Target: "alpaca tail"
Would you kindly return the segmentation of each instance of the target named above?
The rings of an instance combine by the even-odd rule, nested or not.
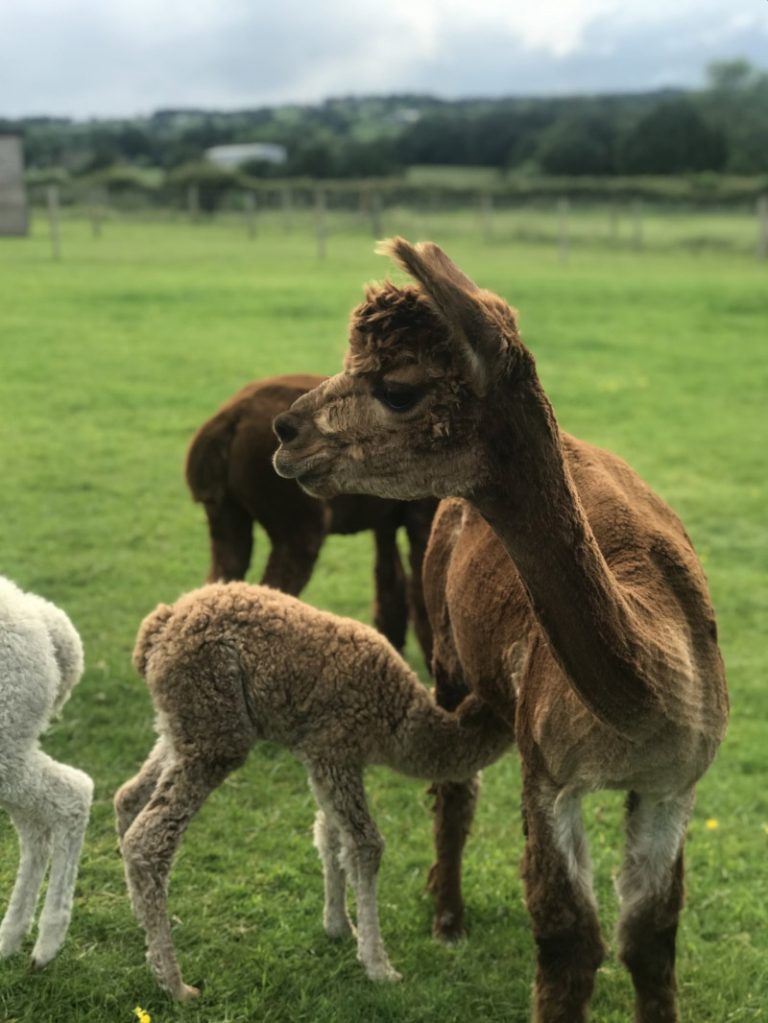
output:
[[[229,419],[216,415],[201,426],[192,439],[186,456],[185,474],[187,483],[195,502],[218,504],[224,500],[227,487],[227,473],[229,452],[232,441],[233,425]]]
[[[142,677],[146,677],[147,663],[150,655],[164,633],[167,624],[173,613],[174,607],[160,603],[143,621],[139,629],[132,657],[132,662],[135,669]]]

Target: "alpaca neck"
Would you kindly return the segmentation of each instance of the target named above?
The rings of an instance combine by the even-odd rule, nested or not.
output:
[[[620,731],[635,733],[652,704],[653,686],[647,670],[658,658],[599,549],[565,461],[559,430],[551,407],[535,376],[522,395],[507,396],[498,403],[503,412],[492,417],[494,424],[486,442],[493,482],[470,498],[504,545],[524,584],[533,611],[572,687],[598,718]]]
[[[513,726],[486,710],[472,720],[463,720],[436,704],[430,692],[417,681],[409,694],[409,709],[389,733],[383,759],[389,766],[403,774],[432,781],[465,781],[496,760],[508,749],[513,740]]]

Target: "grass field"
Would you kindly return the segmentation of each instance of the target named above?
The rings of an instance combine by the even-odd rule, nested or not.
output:
[[[59,957],[41,974],[30,973],[26,954],[0,963],[0,1023],[129,1023],[136,1004],[150,1012],[154,1022],[336,1021],[527,1020],[534,954],[517,868],[521,850],[518,768],[513,754],[488,771],[465,870],[470,940],[450,950],[429,937],[430,904],[422,888],[432,850],[425,786],[375,769],[368,778],[373,811],[388,843],[379,890],[383,932],[403,984],[381,988],[367,983],[350,944],[335,946],[322,934],[322,875],[309,833],[314,810],[302,768],[281,750],[265,745],[213,796],[190,828],[172,877],[171,896],[177,946],[187,981],[206,981],[203,1000],[182,1009],[157,992],[143,959],[143,939],[129,912],[113,828],[111,800],[116,787],[137,768],[152,742],[151,713],[143,683],[132,674],[130,654],[138,622],[150,608],[201,582],[208,562],[202,511],[189,500],[181,477],[185,447],[192,430],[244,381],[277,372],[334,372],[344,351],[346,318],[364,280],[387,272],[363,232],[329,239],[327,259],[318,262],[311,235],[268,229],[249,242],[240,226],[113,222],[94,240],[85,220],[62,224],[62,261],[52,263],[43,224],[29,240],[0,239],[0,572],[62,604],[79,627],[88,653],[86,676],[44,744],[51,753],[92,773],[97,784],[70,935]],[[768,271],[749,257],[710,250],[633,253],[595,246],[574,250],[564,266],[551,245],[481,242],[444,217],[436,237],[470,274],[520,307],[523,330],[564,428],[624,455],[681,514],[706,566],[718,614],[734,704],[729,735],[717,761],[702,783],[688,841],[688,901],[678,942],[681,1014],[690,1023],[768,1019],[768,700],[765,640],[767,582],[765,393],[768,373]],[[371,541],[363,536],[329,541],[305,597],[312,603],[369,620]],[[610,877],[620,862],[621,797],[600,793],[585,805],[606,936],[617,918]],[[601,969],[592,1014],[603,1023],[630,1018],[631,985],[613,955]],[[0,903],[10,891],[17,860],[15,834],[4,815],[0,819]],[[411,236],[418,233],[403,215],[385,226]]]

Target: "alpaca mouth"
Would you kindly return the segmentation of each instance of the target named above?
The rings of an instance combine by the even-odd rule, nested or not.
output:
[[[324,473],[314,472],[308,472],[295,477],[296,481],[302,489],[311,496],[318,498],[330,498],[337,495],[337,488],[330,481]]]
[[[326,497],[333,496],[335,489],[328,479],[328,462],[321,466],[316,458],[303,458],[293,462],[282,444],[276,451],[273,457],[273,466],[278,475],[284,478],[293,479],[309,494],[316,497]]]

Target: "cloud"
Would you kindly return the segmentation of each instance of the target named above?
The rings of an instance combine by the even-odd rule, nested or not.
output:
[[[36,0],[6,0],[0,9],[0,115],[17,116],[24,114],[129,115],[167,106],[250,107],[289,101],[317,101],[328,95],[423,91],[449,96],[614,91],[696,83],[709,60],[741,54],[761,65],[768,63],[768,3],[747,10],[724,10],[721,0],[646,0],[641,4],[604,0],[540,0],[525,4],[503,0],[390,0],[386,2],[335,0],[285,0],[267,5],[263,0]]]

